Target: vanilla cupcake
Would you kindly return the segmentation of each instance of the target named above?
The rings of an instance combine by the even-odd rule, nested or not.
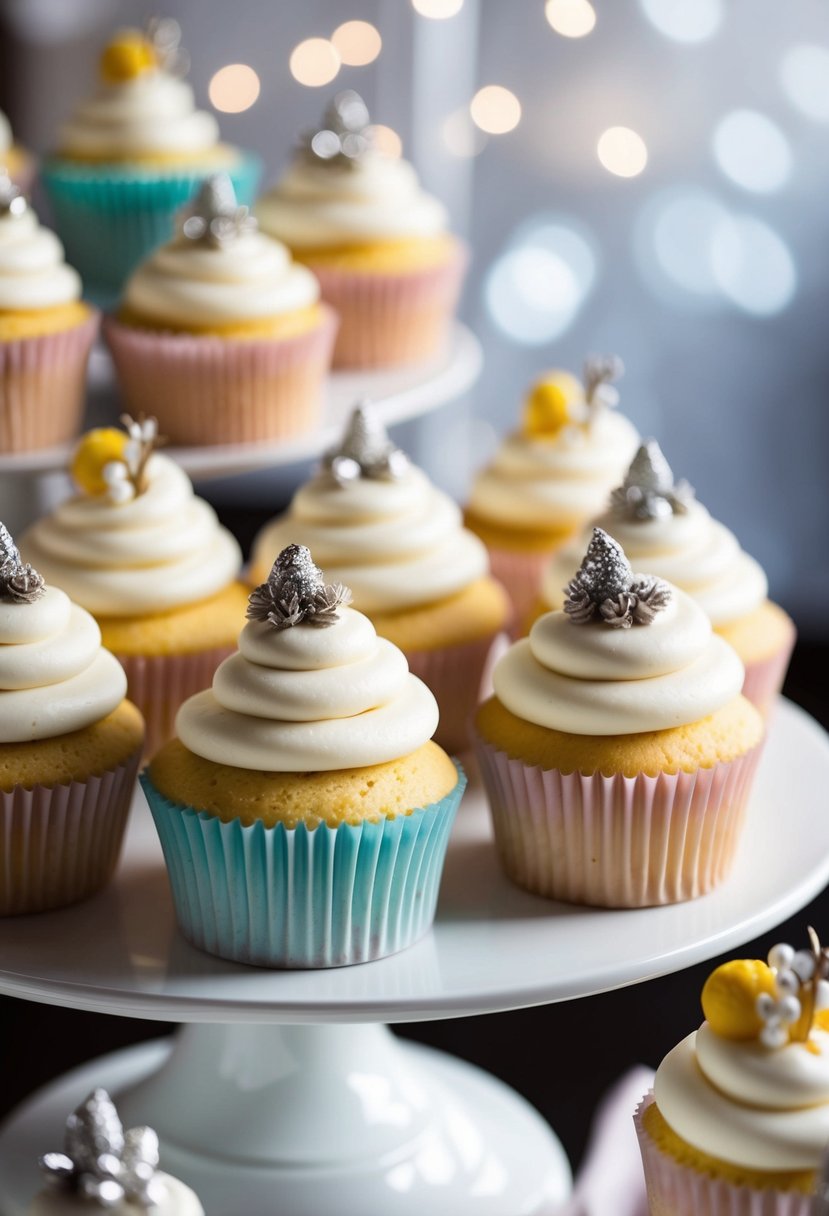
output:
[[[83,412],[87,361],[98,328],[98,314],[81,300],[81,283],[77,272],[65,263],[62,245],[52,232],[40,226],[37,216],[10,178],[0,171],[0,452],[7,453],[42,448],[66,441],[77,433]]]
[[[619,395],[611,382],[621,374],[621,362],[613,357],[592,357],[586,361],[583,385],[571,373],[556,371],[545,374],[535,383],[526,398],[521,426],[503,441],[493,461],[475,477],[466,513],[466,523],[487,545],[494,574],[506,585],[512,598],[516,626],[522,626],[537,601],[542,574],[551,555],[603,508],[611,488],[617,484],[635,451],[639,439],[634,427],[624,416],[613,411]]]
[[[700,504],[686,481],[677,482],[656,440],[650,439],[640,447],[621,485],[613,491],[608,508],[593,522],[615,538],[635,565],[671,582],[692,596],[710,618],[715,631],[733,646],[745,666],[744,694],[764,713],[769,712],[782,685],[795,639],[795,626],[784,610],[768,599],[766,574],[755,560],[742,551],[735,536]],[[586,538],[579,539],[556,554],[545,571],[542,583],[541,611],[562,607],[566,585],[576,570]]]
[[[190,480],[174,461],[157,452],[154,420],[139,424],[125,418],[126,431],[107,428],[90,431],[78,445],[70,470],[80,492],[28,529],[21,543],[23,551],[54,585],[62,588],[97,619],[106,646],[120,659],[129,680],[129,694],[147,719],[147,752],[171,737],[178,707],[188,696],[208,686],[219,663],[232,651],[245,610],[247,591],[237,580],[243,557],[233,536],[219,524],[213,509],[194,494]]]
[[[596,528],[584,560],[570,585],[564,611],[547,614],[496,665],[493,677],[495,695],[476,713],[475,741],[494,823],[497,846],[507,874],[522,887],[550,898],[612,907],[635,907],[676,902],[703,894],[725,878],[732,865],[743,822],[746,802],[763,736],[763,718],[740,693],[744,670],[732,647],[714,634],[703,610],[683,591],[649,575],[634,575],[620,545]]]
[[[446,207],[422,189],[412,164],[386,153],[379,145],[364,102],[352,89],[338,94],[326,110],[321,129],[305,136],[288,168],[276,185],[260,198],[255,209],[264,230],[289,246],[294,256],[312,269],[321,283],[323,298],[336,309],[341,321],[334,357],[335,366],[362,368],[404,364],[431,357],[443,347],[459,298],[467,257],[464,245],[449,233]]]
[[[125,700],[126,678],[116,659],[101,646],[101,632],[90,615],[23,561],[7,529],[0,523],[0,838],[4,842],[0,872],[0,916],[39,912],[71,904],[94,894],[109,880],[118,859],[143,741],[143,721],[135,706]]]
[[[773,947],[766,963],[754,959],[734,960],[715,969],[702,991],[703,1024],[669,1052],[657,1070],[652,1094],[645,1098],[635,1116],[651,1213],[679,1216],[813,1216],[816,1190],[829,1136],[829,1015],[825,1009],[829,959],[812,929],[810,949],[795,952],[787,943]]]
[[[80,103],[59,132],[57,152],[43,166],[42,179],[51,201],[59,232],[87,287],[108,302],[117,294],[128,274],[154,247],[173,236],[173,217],[207,175],[221,169],[229,173],[241,200],[252,203],[262,166],[258,157],[221,142],[215,117],[195,107],[192,89],[183,78],[189,62],[179,47],[180,30],[175,20],[153,20],[145,31],[124,28],[116,33],[100,55],[98,91]]]
[[[461,771],[431,739],[438,722],[438,708],[430,691],[409,670],[401,651],[377,635],[369,619],[346,606],[350,594],[342,586],[325,584],[307,549],[291,544],[277,558],[266,582],[253,592],[238,651],[217,670],[212,688],[184,703],[177,718],[178,737],[156,755],[142,780],[162,843],[180,929],[195,946],[229,959],[263,966],[305,968],[336,966],[372,960],[405,948],[425,933],[432,923],[449,832],[466,781]]]
[[[253,544],[251,578],[256,583],[266,578],[272,554],[294,539],[310,548],[328,577],[351,587],[355,608],[369,616],[377,632],[405,652],[410,668],[432,689],[440,707],[439,743],[453,751],[467,747],[467,721],[480,696],[484,672],[495,641],[509,621],[509,601],[503,588],[490,576],[485,546],[462,525],[460,509],[395,447],[372,408],[366,403],[355,408],[339,449],[328,454],[315,476],[297,491],[287,512],[264,527]]]
[[[221,174],[207,178],[194,202],[180,213],[176,239],[155,251],[130,277],[117,315],[106,318],[104,330],[123,395],[132,411],[152,410],[170,441],[180,444],[209,444],[281,440],[317,426],[337,321],[329,308],[319,302],[319,285],[310,271],[292,261],[286,247],[259,232],[246,207],[238,207],[230,178]]]
[[[34,157],[14,141],[10,124],[5,114],[0,110],[0,165],[22,193],[28,194],[33,184],[36,172],[36,165]]]

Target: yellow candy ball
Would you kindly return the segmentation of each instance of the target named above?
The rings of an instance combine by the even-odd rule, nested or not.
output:
[[[116,84],[133,79],[157,66],[157,57],[152,43],[139,30],[126,30],[117,35],[105,48],[100,58],[100,76],[105,83]]]
[[[93,496],[105,493],[108,487],[103,477],[103,469],[110,462],[122,460],[129,436],[124,432],[115,428],[98,428],[90,431],[83,436],[75,450],[70,467],[70,474],[80,490],[89,495]]]
[[[526,399],[524,411],[524,431],[527,435],[542,437],[555,435],[572,420],[571,407],[574,401],[582,397],[583,389],[576,377],[565,371],[556,371],[548,374],[534,385]]]
[[[702,1007],[705,1018],[714,1033],[724,1038],[737,1041],[745,1041],[758,1037],[763,1024],[755,1011],[757,998],[761,993],[775,994],[775,983],[773,971],[762,960],[733,960],[718,967],[708,978],[702,992]]]

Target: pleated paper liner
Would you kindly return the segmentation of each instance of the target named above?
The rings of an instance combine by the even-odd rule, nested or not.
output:
[[[127,675],[129,699],[138,707],[144,717],[146,728],[144,754],[149,757],[175,736],[175,720],[178,710],[185,700],[199,692],[211,687],[214,674],[221,662],[235,652],[236,646],[206,649],[187,654],[152,656],[116,655]]]
[[[434,738],[438,744],[451,753],[465,750],[470,747],[468,728],[469,719],[478,703],[489,691],[484,685],[484,680],[489,671],[490,657],[503,631],[499,631],[467,643],[427,650],[405,652],[410,671],[421,679],[432,691],[438,703],[440,718]]]
[[[437,803],[393,818],[355,825],[265,828],[261,822],[246,828],[238,819],[225,823],[217,817],[169,801],[155,788],[146,772],[140,777],[157,827],[167,867],[179,928],[192,944],[212,954],[237,962],[276,968],[328,968],[371,961],[398,952],[421,938],[432,925],[450,830],[467,780],[459,766],[455,789]]]
[[[507,590],[513,606],[513,637],[522,636],[538,605],[542,580],[553,550],[541,552],[520,552],[497,548],[487,545],[491,573]]]
[[[742,692],[766,718],[770,715],[783,685],[796,639],[796,630],[792,627],[789,639],[776,653],[765,659],[745,664],[745,678]]]

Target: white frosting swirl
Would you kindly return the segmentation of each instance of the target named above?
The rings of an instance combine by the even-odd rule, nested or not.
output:
[[[438,711],[434,697],[422,682],[410,673],[403,654],[388,641],[378,638],[369,620],[352,609],[341,608],[334,624],[321,630],[305,623],[279,632],[264,622],[248,622],[240,635],[239,650],[218,668],[211,689],[190,698],[179,711],[175,728],[188,750],[219,763],[257,770],[289,772],[325,771],[375,765],[410,754],[428,741],[438,725]]]
[[[328,474],[320,473],[297,492],[287,513],[268,524],[256,539],[253,552],[255,571],[264,577],[276,554],[291,542],[306,545],[330,581],[343,583],[352,589],[354,606],[365,612],[391,612],[430,603],[458,592],[489,572],[485,546],[462,525],[461,512],[452,499],[432,485],[423,471],[411,466],[398,480],[386,480],[361,478],[341,487]]]
[[[255,231],[245,233],[219,247],[211,247],[181,237],[155,251],[132,275],[125,288],[124,302],[127,308],[153,320],[184,326],[217,324],[267,318],[312,306],[319,298],[319,283],[309,270],[293,262],[286,247],[261,233]]]
[[[0,742],[13,743],[50,738],[76,731],[103,719],[119,705],[126,693],[126,677],[115,657],[101,647],[101,633],[94,619],[56,587],[48,587],[42,597],[31,604],[0,601]]]
[[[193,91],[189,84],[162,71],[148,71],[128,81],[102,85],[95,96],[78,104],[70,120],[61,127],[59,134],[59,150],[71,155],[120,160],[134,156],[161,154],[191,154],[212,149],[219,140],[218,124],[212,114],[195,109]]]
[[[264,229],[295,249],[332,247],[372,241],[436,236],[447,230],[448,218],[446,208],[438,200],[421,189],[415,170],[409,162],[373,153],[347,169],[328,164],[312,165],[300,157],[294,161],[276,186],[262,196],[256,206],[256,213]]]
[[[702,1152],[744,1168],[772,1171],[794,1171],[818,1169],[829,1137],[829,1034],[816,1029],[812,1035],[815,1052],[802,1043],[791,1043],[778,1050],[767,1050],[757,1042],[736,1042],[717,1038],[706,1024],[685,1039],[665,1057],[656,1074],[654,1095],[658,1108],[677,1135]]]
[[[601,527],[620,543],[632,564],[677,585],[694,598],[717,628],[753,611],[765,600],[768,589],[766,577],[758,563],[741,549],[733,533],[713,519],[702,504],[692,500],[686,513],[653,520],[619,520],[611,510],[598,517],[580,539],[555,554],[544,575],[541,595],[552,608],[562,606],[566,585],[577,569],[593,527]]]
[[[667,608],[657,613],[650,625],[617,630],[598,620],[577,626],[562,612],[547,614],[535,623],[528,638],[513,645],[495,667],[493,680],[496,696],[513,714],[537,725],[569,733],[600,736],[662,730],[695,722],[707,717],[739,694],[744,678],[743,666],[731,647],[712,633],[710,623],[695,602],[674,587]]]
[[[194,1192],[180,1180],[159,1172],[155,1177],[163,1185],[163,1196],[158,1203],[152,1204],[149,1208],[129,1201],[123,1201],[107,1209],[111,1216],[204,1216],[204,1209]],[[95,1206],[83,1198],[51,1187],[37,1195],[31,1205],[28,1216],[94,1216]]]
[[[133,616],[164,611],[203,600],[219,592],[237,577],[241,566],[241,550],[231,534],[220,526],[212,508],[195,494],[185,473],[169,458],[155,453],[147,464],[147,489],[128,503],[115,504],[103,496],[79,496],[65,501],[55,512],[34,524],[24,535],[19,548],[50,584],[60,586],[91,612],[99,616]]]
[[[29,310],[49,308],[73,302],[80,298],[82,289],[80,277],[65,261],[63,246],[54,233],[40,225],[34,211],[29,208],[20,215],[7,214],[0,217],[0,310]]]
[[[609,492],[622,478],[638,445],[638,435],[631,422],[619,413],[601,410],[588,430],[575,426],[566,427],[553,439],[532,438],[516,432],[505,439],[491,464],[475,476],[468,507],[475,516],[501,526],[540,530],[576,527],[602,509]]]

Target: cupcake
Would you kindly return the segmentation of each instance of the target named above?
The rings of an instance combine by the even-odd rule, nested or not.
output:
[[[640,447],[621,485],[611,494],[609,507],[594,522],[620,543],[633,563],[675,584],[694,598],[709,617],[716,632],[733,646],[745,666],[744,694],[766,715],[780,691],[795,640],[795,626],[784,610],[767,598],[767,578],[757,562],[740,549],[737,539],[696,500],[692,488],[684,481],[677,482],[657,442],[651,438]],[[562,607],[565,587],[579,563],[583,537],[556,553],[543,575],[541,601],[541,611]]]
[[[754,959],[734,960],[715,969],[702,991],[703,1024],[670,1051],[657,1070],[653,1091],[644,1099],[635,1116],[651,1213],[658,1216],[815,1216],[813,1203],[829,1134],[829,1014],[825,1009],[829,956],[811,929],[811,949],[796,951],[786,943],[773,947],[766,962]]]
[[[98,314],[80,300],[81,284],[77,273],[65,263],[61,244],[52,232],[40,226],[36,215],[10,178],[0,171],[0,453],[11,453],[46,447],[66,441],[78,432],[84,406],[86,367],[98,324]]]
[[[237,580],[242,556],[236,541],[218,522],[212,507],[195,495],[189,479],[174,462],[157,451],[154,419],[139,424],[125,417],[126,431],[106,427],[88,432],[77,447],[70,470],[79,492],[28,529],[21,543],[24,552],[51,583],[62,588],[97,619],[106,646],[118,657],[127,675],[130,696],[147,719],[147,753],[172,736],[178,706],[193,693],[209,686],[218,664],[232,651],[245,610],[247,591]]]
[[[107,302],[116,296],[128,274],[151,250],[172,236],[174,214],[193,194],[205,176],[220,169],[228,172],[242,201],[252,203],[262,166],[258,157],[221,143],[215,117],[195,108],[192,88],[183,80],[188,60],[179,48],[180,30],[175,20],[152,21],[146,32],[128,28],[118,31],[100,55],[98,90],[80,105],[59,131],[57,152],[43,166],[42,179],[51,202],[57,226],[73,264],[79,268],[87,287]]]
[[[253,543],[251,575],[255,583],[266,579],[272,555],[294,539],[310,547],[328,577],[351,587],[355,608],[369,616],[377,632],[405,652],[410,668],[431,688],[441,709],[437,740],[452,752],[467,747],[467,719],[479,700],[484,674],[493,646],[509,619],[509,601],[503,588],[490,576],[485,548],[462,524],[459,508],[393,445],[372,407],[365,403],[355,408],[339,448],[327,455],[316,475],[298,490],[287,512],[265,526]]]
[[[246,206],[238,206],[230,178],[224,173],[207,178],[193,202],[180,213],[176,238],[153,252],[128,280],[118,314],[106,319],[103,333],[111,350],[122,394],[131,410],[152,409],[171,442],[190,445],[282,440],[318,426],[325,377],[329,367],[336,323],[330,308],[319,303],[319,285],[308,269],[295,263],[284,246],[259,232]]]
[[[426,359],[438,353],[444,345],[458,301],[467,260],[465,246],[449,233],[446,207],[421,189],[412,164],[387,154],[378,146],[364,101],[351,89],[337,95],[326,111],[320,130],[306,134],[283,177],[257,201],[256,212],[264,230],[284,243],[319,279],[324,299],[336,309],[341,321],[334,357],[335,366],[361,368],[401,365]]]
[[[569,586],[564,610],[540,617],[525,640],[515,643],[494,669],[495,695],[478,710],[474,739],[493,818],[497,846],[506,872],[519,886],[548,898],[618,908],[673,903],[699,896],[721,882],[731,869],[763,735],[763,719],[740,693],[744,670],[732,647],[713,634],[707,616],[686,593],[652,576],[634,574],[619,544],[596,528],[581,567]]]
[[[66,1123],[63,1152],[49,1152],[39,1160],[46,1186],[33,1200],[27,1216],[94,1216],[95,1212],[106,1211],[116,1216],[204,1216],[204,1211],[195,1193],[182,1182],[159,1170],[159,1142],[156,1133],[148,1126],[124,1130],[115,1106],[105,1089],[96,1089],[69,1117]]]
[[[612,381],[622,373],[621,361],[613,357],[591,357],[586,362],[583,385],[567,371],[548,372],[534,384],[526,399],[520,429],[506,437],[493,461],[475,477],[466,514],[466,523],[488,546],[493,572],[511,592],[517,626],[521,626],[537,601],[542,573],[551,555],[602,508],[613,485],[617,484],[639,443],[635,429],[625,417],[612,411],[619,398]]]
[[[143,721],[136,707],[124,699],[127,679],[116,659],[101,646],[101,632],[92,617],[54,586],[47,586],[39,573],[23,561],[7,529],[0,523],[0,838],[4,842],[0,870],[0,916],[39,912],[68,905],[94,894],[109,881],[118,859],[143,741]]]
[[[5,114],[0,110],[0,164],[21,192],[27,195],[33,184],[36,172],[36,164],[33,156],[14,141],[10,124]]]
[[[421,937],[431,926],[449,833],[466,780],[461,771],[431,739],[439,719],[431,692],[409,671],[401,651],[377,635],[368,618],[346,606],[350,595],[343,586],[325,584],[306,547],[290,545],[278,556],[266,582],[252,593],[238,652],[219,667],[211,689],[186,701],[177,718],[178,737],[156,754],[142,780],[161,840],[180,929],[192,944],[227,959],[269,967],[316,968],[364,962],[397,952]]]

